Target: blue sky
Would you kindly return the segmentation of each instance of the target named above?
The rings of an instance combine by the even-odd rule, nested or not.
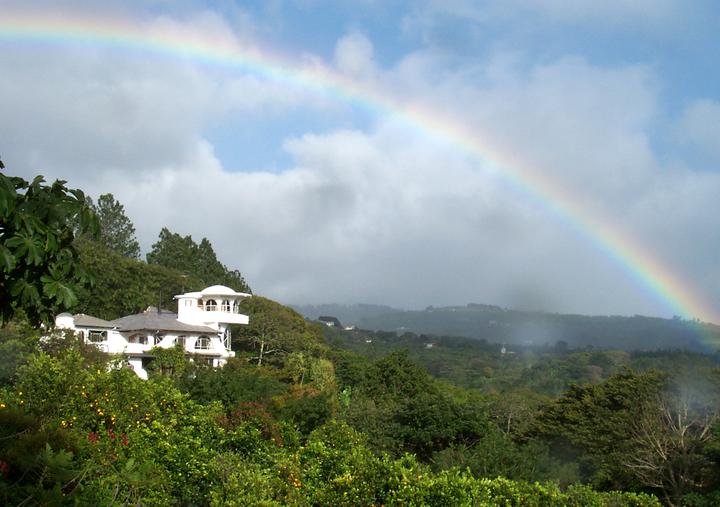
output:
[[[220,10],[231,22],[240,12],[258,21],[257,40],[261,45],[290,54],[310,53],[332,61],[335,43],[347,33],[360,32],[373,42],[375,60],[381,67],[391,67],[409,53],[420,48],[446,55],[449,66],[481,65],[499,51],[512,53],[518,66],[529,66],[569,56],[579,57],[591,64],[601,66],[641,65],[649,67],[656,76],[662,114],[669,123],[694,98],[717,98],[720,87],[720,74],[715,51],[718,41],[719,8],[712,2],[694,2],[690,8],[680,2],[648,2],[629,7],[613,1],[606,9],[589,7],[593,2],[574,2],[576,12],[563,15],[560,7],[543,7],[544,2],[516,2],[516,9],[503,9],[500,2],[437,2],[441,7],[433,6],[433,2],[341,2],[300,1],[269,3],[240,2]],[[329,122],[310,116],[301,122],[304,113],[264,122],[261,128],[240,136],[244,146],[263,146],[253,158],[260,166],[281,167],[290,161],[281,150],[266,150],[273,141],[279,146],[284,138],[304,130],[319,131]],[[672,157],[674,148],[707,169],[714,169],[702,156],[674,142],[661,125],[651,139],[658,150]],[[225,159],[236,161],[235,144],[220,129],[207,132]],[[354,118],[331,119],[344,127],[353,126]],[[212,9],[213,2],[202,2],[205,7]],[[470,17],[468,10],[478,14]],[[583,4],[589,12],[583,13]]]
[[[67,180],[94,196],[111,191],[125,206],[146,251],[162,227],[212,241],[225,264],[242,271],[256,292],[288,303],[382,303],[408,308],[475,302],[560,312],[669,315],[679,311],[544,206],[513,187],[492,164],[416,130],[381,109],[242,71],[135,49],[62,43],[35,44],[0,38],[0,152],[10,171],[28,177],[38,173]],[[720,170],[720,76],[717,64],[719,7],[711,1],[641,0],[514,0],[332,1],[310,0],[258,2],[134,1],[0,1],[0,12],[72,19],[123,20],[157,36],[178,32],[283,56],[297,70],[314,66],[392,101],[413,104],[478,135],[501,160],[515,159],[577,200],[582,211],[637,242],[715,314],[720,315]]]

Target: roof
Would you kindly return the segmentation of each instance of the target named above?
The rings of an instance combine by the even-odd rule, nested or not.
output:
[[[242,297],[249,297],[252,295],[247,293],[237,292],[230,288],[222,285],[215,285],[208,287],[199,292],[190,292],[175,296],[175,299],[186,298],[192,298],[197,299],[206,296],[219,296]]]
[[[110,324],[117,327],[119,331],[129,331],[150,330],[200,333],[217,334],[217,330],[207,326],[186,324],[177,320],[177,314],[170,312],[144,311],[146,312],[127,316],[111,321]]]
[[[82,327],[107,328],[111,328],[115,327],[111,322],[95,317],[83,314],[77,314],[73,316],[73,322],[75,326]]]
[[[199,298],[202,296],[201,292],[188,292],[188,293],[177,295],[174,297],[175,299],[184,298]]]
[[[232,289],[228,287],[220,285],[214,285],[209,287],[202,290],[201,293],[204,296],[216,295],[219,296],[236,296],[234,297],[243,296],[249,296],[249,294],[236,292]]]

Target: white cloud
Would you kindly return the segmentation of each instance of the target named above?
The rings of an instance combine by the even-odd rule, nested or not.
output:
[[[3,116],[0,126],[3,154],[8,163],[27,176],[41,171],[50,177],[83,178],[109,170],[120,170],[129,176],[162,167],[181,166],[194,156],[194,147],[202,138],[201,131],[235,115],[261,115],[266,118],[274,114],[283,114],[293,107],[328,109],[328,102],[316,94],[275,82],[265,77],[238,74],[231,68],[206,66],[180,56],[166,56],[150,51],[69,45],[58,42],[39,48],[19,46],[17,50],[0,52],[0,106]],[[230,45],[242,44],[218,15],[203,13],[181,21],[164,16],[143,25],[148,34],[171,37],[181,34],[186,40]]]
[[[716,175],[662,165],[648,138],[660,118],[659,84],[653,68],[642,65],[600,67],[580,58],[562,58],[531,65],[515,66],[513,54],[494,54],[490,61],[462,60],[432,51],[412,52],[388,70],[376,64],[370,39],[354,31],[336,44],[335,65],[346,76],[357,76],[405,104],[419,104],[433,112],[423,134],[397,118],[372,116],[364,129],[340,127],[294,136],[284,144],[294,163],[283,172],[229,173],[202,132],[208,124],[236,115],[281,115],[300,106],[309,106],[323,116],[333,105],[326,99],[258,77],[235,75],[187,61],[101,50],[56,47],[37,52],[26,48],[0,54],[0,134],[3,161],[27,176],[40,172],[67,178],[93,195],[111,191],[126,207],[146,250],[163,227],[211,240],[224,263],[240,269],[256,291],[291,303],[375,301],[409,307],[474,301],[563,311],[623,313],[671,313],[589,242],[547,209],[548,204],[522,193],[490,166],[442,140],[440,118],[482,134],[490,154],[502,161],[519,159],[518,168],[557,182],[582,206],[652,247],[654,253],[683,274],[711,298],[720,296],[717,261],[709,254],[720,247],[715,217],[720,216],[720,181]],[[219,18],[208,14],[183,21],[166,17],[151,25],[153,30],[188,31],[188,37],[217,37],[224,43],[234,43],[237,34]],[[680,128],[688,141],[711,151],[718,105],[699,101],[684,112]],[[305,65],[327,65],[310,54]]]
[[[1,84],[0,105],[5,120],[0,127],[0,135],[9,145],[7,156],[16,167],[26,167],[30,171],[45,171],[73,176],[113,168],[121,168],[132,173],[154,166],[178,163],[187,155],[185,141],[192,139],[202,120],[213,87],[197,70],[185,65],[166,64],[159,61],[143,63],[121,57],[113,59],[111,64],[102,54],[81,50],[64,53],[53,49],[38,58],[26,51],[0,57],[1,72],[5,78]]]
[[[340,39],[336,45],[335,52],[335,62],[340,71],[353,77],[362,78],[367,77],[375,72],[375,63],[373,59],[373,45],[367,37],[357,32],[353,32]]]

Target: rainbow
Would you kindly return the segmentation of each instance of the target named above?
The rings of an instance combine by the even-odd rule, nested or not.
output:
[[[170,21],[150,24],[119,18],[105,18],[73,14],[72,17],[46,13],[9,13],[0,16],[0,44],[65,44],[147,52],[170,57],[195,61],[249,73],[353,104],[391,117],[430,137],[451,145],[490,167],[515,189],[539,203],[560,222],[569,228],[616,264],[636,283],[649,292],[673,314],[720,323],[720,315],[687,281],[682,279],[642,245],[613,224],[593,214],[574,197],[545,175],[489,144],[488,138],[435,110],[431,110],[420,104],[408,103],[349,79],[318,63],[298,64],[291,59],[275,53],[239,43],[230,36],[212,36],[189,33]]]

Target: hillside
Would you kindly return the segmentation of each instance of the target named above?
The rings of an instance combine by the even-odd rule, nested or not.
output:
[[[641,316],[591,316],[522,311],[502,308],[497,306],[470,303],[466,306],[430,307],[423,310],[406,311],[375,305],[340,305],[298,306],[294,308],[308,318],[315,319],[320,315],[331,315],[339,318],[345,326],[352,325],[365,329],[445,336],[458,336],[514,345],[542,346],[565,342],[570,348],[594,348],[632,350],[681,349],[710,352],[715,351],[720,345],[720,326],[677,318],[669,319]]]

